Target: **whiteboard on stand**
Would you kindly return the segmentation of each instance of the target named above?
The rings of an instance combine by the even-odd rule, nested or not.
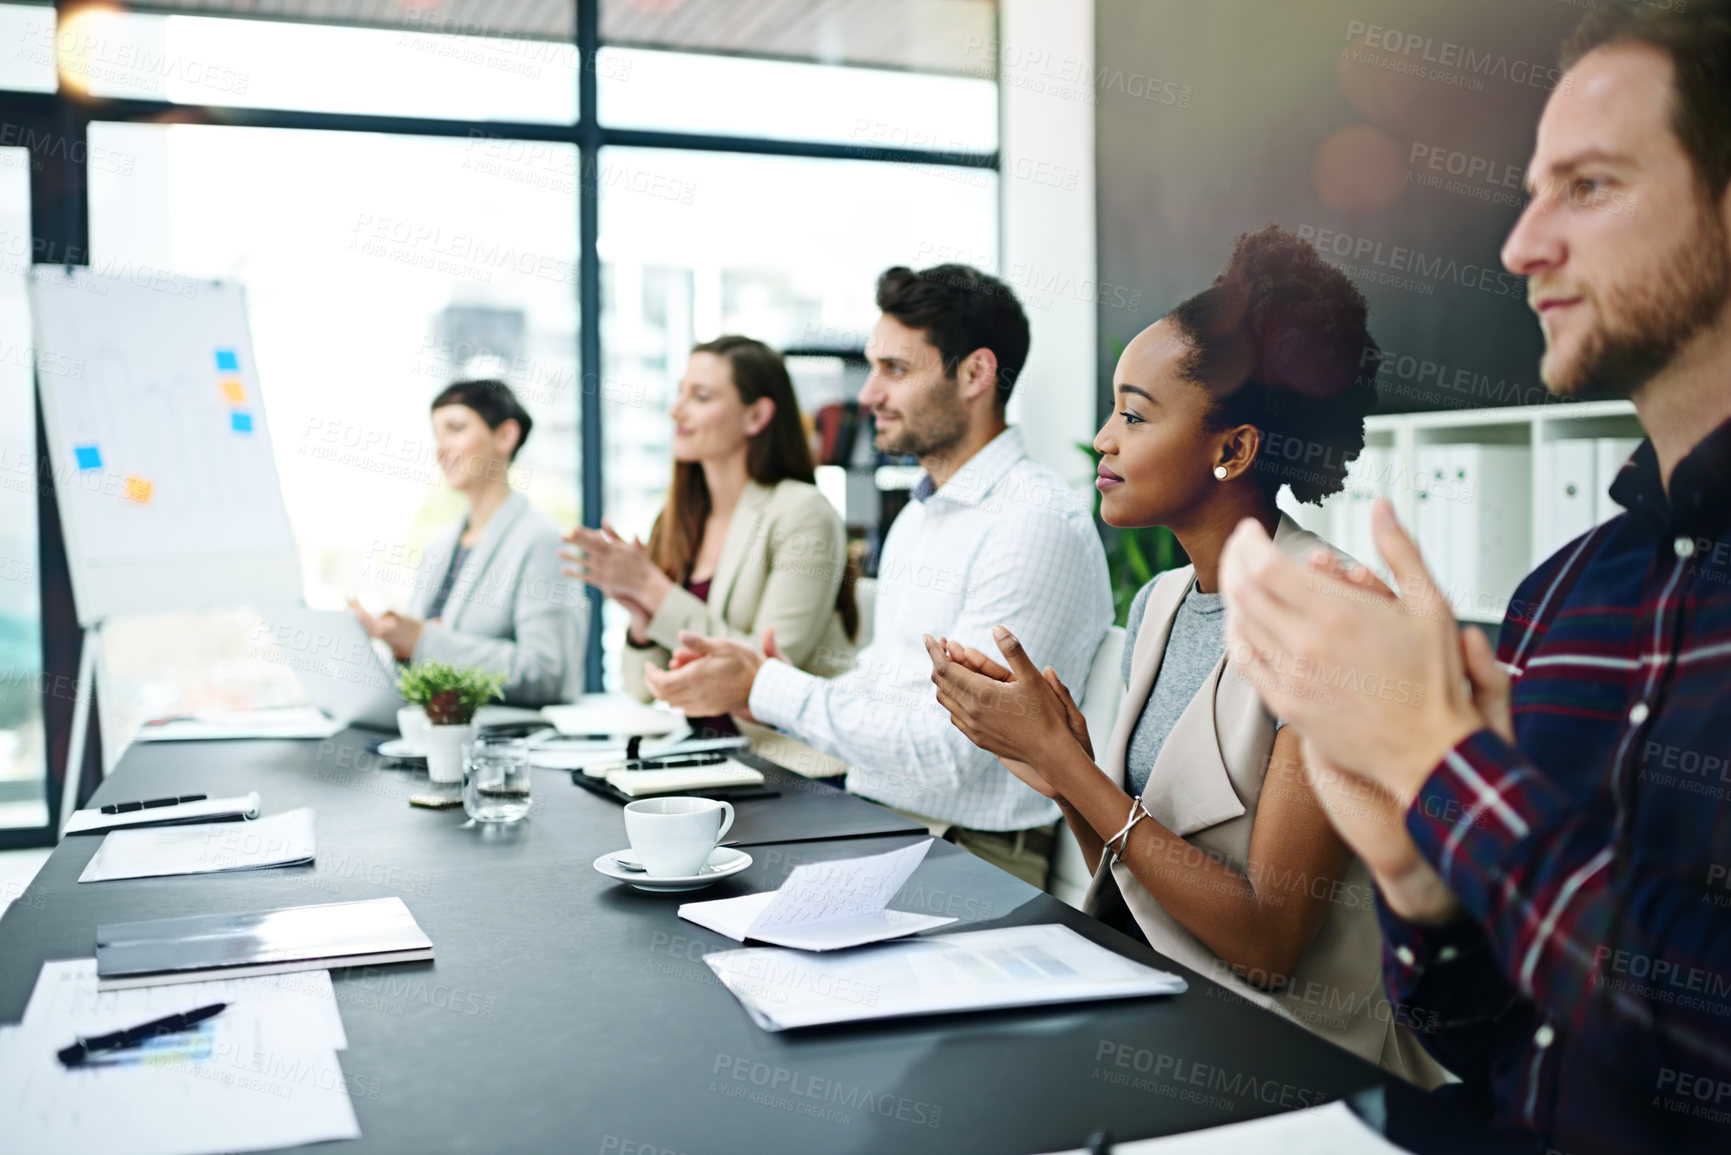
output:
[[[238,284],[170,277],[102,277],[76,267],[36,266],[30,281],[40,400],[79,619],[86,627],[118,614],[188,611],[302,599],[299,561],[281,492],[248,326],[245,292]]]

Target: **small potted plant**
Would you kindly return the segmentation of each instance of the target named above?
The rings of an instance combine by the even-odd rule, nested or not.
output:
[[[406,701],[424,708],[429,723],[426,742],[429,779],[436,783],[456,783],[462,780],[465,757],[475,738],[474,714],[479,707],[501,696],[506,675],[477,668],[458,668],[438,660],[424,660],[404,669],[399,678],[399,690]]]

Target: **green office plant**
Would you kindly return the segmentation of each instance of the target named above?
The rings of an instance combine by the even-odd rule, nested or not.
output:
[[[431,725],[468,725],[479,707],[502,696],[505,674],[478,668],[459,668],[437,660],[427,659],[406,667],[399,677],[399,690],[406,702],[424,707]]]
[[[1130,607],[1138,591],[1157,574],[1186,564],[1188,560],[1174,535],[1166,527],[1119,528],[1108,525],[1100,517],[1101,494],[1096,489],[1093,509],[1106,555],[1112,590],[1116,624],[1123,627],[1126,623]],[[1098,467],[1099,456],[1089,443],[1077,442],[1076,446]]]

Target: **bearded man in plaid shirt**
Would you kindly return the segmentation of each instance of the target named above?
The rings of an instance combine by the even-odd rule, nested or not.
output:
[[[1377,877],[1390,998],[1438,1025],[1425,1044],[1465,1082],[1453,1092],[1530,1137],[1536,1151],[1731,1150],[1731,557],[1731,1],[1650,3],[1607,6],[1585,19],[1563,52],[1564,76],[1543,111],[1528,179],[1531,199],[1502,250],[1505,267],[1524,277],[1547,342],[1541,376],[1557,395],[1606,394],[1630,398],[1648,436],[1609,488],[1625,512],[1564,547],[1524,581],[1510,606],[1495,654],[1478,630],[1462,632],[1386,501],[1374,512],[1377,544],[1401,588],[1397,601],[1364,570],[1287,561],[1252,523],[1237,529],[1221,564],[1234,663],[1309,743],[1312,783],[1334,823]],[[1314,671],[1346,666],[1425,688],[1416,707],[1348,689],[1317,694]]]

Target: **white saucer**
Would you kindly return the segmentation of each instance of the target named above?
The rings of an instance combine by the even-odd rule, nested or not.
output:
[[[609,877],[648,892],[675,892],[701,889],[750,866],[753,860],[748,853],[728,847],[716,847],[698,874],[689,876],[654,876],[622,868],[614,859],[618,858],[630,862],[638,861],[635,852],[628,849],[603,854],[593,862],[594,869]]]
[[[415,759],[424,760],[427,756],[424,748],[410,743],[407,739],[399,737],[382,742],[378,748],[378,754],[386,758],[399,759]]]

